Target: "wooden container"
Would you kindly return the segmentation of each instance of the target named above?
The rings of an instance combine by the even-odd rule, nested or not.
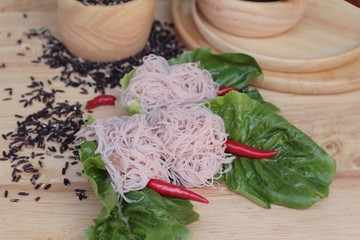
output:
[[[111,61],[130,56],[137,53],[145,46],[150,32],[154,17],[157,0],[134,0],[126,3],[109,6],[103,6],[85,5],[75,0],[58,0],[58,21],[60,37],[62,42],[72,54],[91,61]]]
[[[231,34],[244,37],[266,37],[276,35],[286,31],[290,29],[296,25],[302,17],[306,6],[306,0],[285,0],[261,2],[257,1],[233,0],[197,0],[197,3],[201,11],[210,23],[222,30]]]
[[[360,10],[344,1],[334,0],[321,1],[317,0],[307,0],[307,9],[304,16],[295,28],[287,33],[268,38],[250,38],[240,37],[225,33],[206,21],[196,6],[196,0],[173,0],[172,8],[174,23],[180,38],[189,50],[195,49],[200,47],[211,48],[213,52],[244,52],[256,58],[263,70],[264,78],[253,81],[253,85],[261,88],[290,93],[311,95],[332,94],[360,90],[360,29],[357,22],[360,17]]]

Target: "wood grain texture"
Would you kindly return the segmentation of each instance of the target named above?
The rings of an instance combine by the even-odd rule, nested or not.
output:
[[[345,92],[360,89],[360,61],[359,57],[351,62],[340,67],[328,70],[309,73],[294,73],[274,71],[264,69],[264,79],[258,80],[254,82],[254,85],[264,88],[278,91],[305,94],[328,94]],[[190,50],[201,46],[210,48],[215,52],[219,52],[219,50],[207,41],[196,26],[193,20],[193,16],[192,7],[194,7],[195,0],[184,2],[178,0],[174,0],[173,5],[173,17],[180,37],[184,43]],[[266,44],[264,44],[262,48],[266,48]],[[271,63],[276,64],[277,60]],[[245,51],[240,51],[244,53],[249,53]],[[256,58],[256,55],[250,54]],[[279,51],[280,55],[283,51]]]
[[[200,221],[189,226],[193,232],[193,240],[216,239],[233,240],[238,239],[301,240],[305,239],[324,240],[335,240],[340,239],[351,240],[360,239],[360,230],[358,226],[360,219],[360,209],[357,204],[360,197],[360,126],[360,91],[331,95],[311,96],[283,93],[266,90],[260,90],[265,99],[279,106],[283,116],[310,136],[337,160],[338,171],[335,179],[330,188],[330,197],[321,200],[310,209],[301,211],[275,206],[269,210],[263,209],[244,198],[227,190],[202,189],[196,190],[210,200],[210,205],[194,203],[196,211],[200,213]],[[64,159],[47,158],[44,162],[43,180],[53,184],[49,190],[34,190],[25,174],[23,180],[18,183],[11,182],[11,170],[9,162],[0,162],[0,239],[59,240],[78,240],[85,239],[84,230],[99,213],[101,206],[92,191],[85,176],[78,177],[74,172],[82,170],[80,164],[70,169],[66,176],[71,180],[72,186],[64,186],[62,182],[61,167],[68,158],[66,154]],[[38,80],[46,81],[59,73],[58,69],[51,69],[41,64],[33,64],[29,62],[41,53],[41,43],[34,39],[30,42],[26,41],[19,46],[16,42],[24,30],[33,27],[49,26],[52,31],[57,31],[53,11],[33,12],[27,20],[20,18],[22,9],[17,13],[13,11],[0,13],[0,63],[6,63],[7,68],[0,68],[1,99],[9,96],[5,88],[12,87],[14,92],[11,100],[2,102],[0,112],[1,134],[15,129],[17,119],[14,114],[28,115],[42,106],[38,104],[25,109],[18,102],[21,94],[27,91],[26,85],[30,83],[30,76],[34,76]],[[94,95],[79,95],[80,89],[66,87],[60,82],[54,82],[51,88],[64,89],[66,93],[58,94],[56,101],[85,102]],[[94,111],[95,117],[111,116],[118,113],[111,107],[105,107]],[[83,188],[87,190],[88,199],[79,201],[74,197],[74,188]],[[26,56],[17,56],[16,52],[23,51],[25,46],[31,46],[34,51],[26,52]],[[7,149],[8,142],[0,138],[1,151]],[[16,194],[20,191],[29,191],[30,195],[21,197]],[[12,204],[9,199],[17,197],[22,201]],[[7,199],[2,196],[5,190],[10,191]],[[33,200],[36,196],[42,197],[38,203]],[[109,94],[118,94],[118,90],[114,89]],[[12,37],[7,37],[8,30],[12,33]],[[23,154],[33,151],[28,148]],[[1,0],[0,7],[4,6]]]
[[[223,31],[237,36],[254,38],[263,37],[268,37],[283,33],[296,25],[300,20],[302,18],[307,5],[307,0],[301,0],[276,1],[264,2],[246,1],[232,0],[196,0],[200,11],[210,23]]]
[[[360,56],[360,29],[357,22],[360,17],[360,11],[354,7],[343,1],[333,0],[326,1],[307,0],[307,7],[304,16],[297,25],[285,32],[272,37],[262,38],[251,38],[241,37],[227,33],[214,26],[203,16],[195,5],[195,0],[192,6],[192,14],[195,24],[199,31],[210,44],[220,51],[225,52],[240,52],[247,53],[255,57],[261,66],[265,69],[274,71],[302,73],[315,72],[327,70],[336,68],[352,61]]]
[[[1,0],[0,7],[0,12],[13,12],[44,11],[53,11],[57,9],[56,2],[58,0]]]
[[[86,6],[79,2],[72,0],[58,0],[58,15],[60,38],[71,53],[82,58],[94,61],[113,61],[123,57],[127,57],[137,53],[145,46],[149,35],[154,17],[157,0],[135,0],[127,3],[110,6]]]

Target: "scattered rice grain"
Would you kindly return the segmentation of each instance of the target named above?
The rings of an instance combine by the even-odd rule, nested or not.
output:
[[[27,192],[18,192],[18,195],[23,196],[27,196],[30,194]]]
[[[64,185],[66,186],[70,186],[71,184],[70,180],[68,178],[64,178],[63,181]]]

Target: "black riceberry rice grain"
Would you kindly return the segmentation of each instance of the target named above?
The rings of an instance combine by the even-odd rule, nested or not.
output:
[[[13,93],[13,88],[5,88],[4,90],[9,92],[7,93],[11,96]]]
[[[65,86],[76,87],[82,86],[93,87],[95,92],[105,93],[105,88],[112,88],[119,87],[119,81],[125,74],[133,69],[133,67],[141,65],[143,57],[150,54],[154,54],[169,59],[177,56],[183,52],[184,46],[176,37],[173,25],[154,20],[148,40],[144,48],[138,53],[133,56],[112,62],[93,62],[81,59],[71,54],[59,40],[47,29],[31,29],[26,34],[29,38],[36,37],[44,40],[43,52],[40,58],[42,62],[53,68],[62,68],[61,73],[59,77],[60,81],[64,82]],[[88,78],[93,81],[89,82]],[[52,79],[57,79],[56,76]]]
[[[64,178],[63,181],[64,185],[66,186],[70,186],[71,184],[70,180],[68,178]]]
[[[18,195],[23,196],[27,196],[30,194],[27,192],[18,192]]]
[[[46,190],[50,189],[52,185],[48,183],[48,185],[47,183],[44,187],[44,190]]]
[[[89,5],[102,6],[107,6],[121,4],[132,1],[133,0],[76,0],[87,6]]]
[[[38,163],[41,168],[44,168],[44,165],[42,161],[40,160],[38,160]]]
[[[31,106],[36,102],[44,105],[42,109],[27,116],[16,114],[17,122],[17,128],[8,135],[1,135],[5,140],[9,140],[8,151],[3,151],[3,157],[0,161],[11,161],[13,170],[12,182],[17,182],[22,178],[15,166],[20,166],[25,173],[31,173],[30,183],[37,189],[43,186],[45,191],[50,188],[51,184],[36,183],[41,174],[36,167],[25,158],[19,158],[18,154],[25,148],[36,148],[45,151],[37,154],[33,152],[27,157],[35,160],[39,156],[42,160],[47,148],[49,156],[58,150],[53,146],[48,148],[47,141],[60,145],[58,149],[61,154],[71,149],[73,155],[71,159],[77,160],[69,164],[74,165],[79,162],[78,147],[71,147],[75,139],[74,134],[84,125],[83,114],[80,103],[71,104],[67,101],[61,102],[55,101],[56,94],[66,92],[62,89],[45,90],[45,85],[51,85],[53,81],[59,81],[64,83],[66,87],[79,87],[81,94],[89,94],[89,88],[97,92],[105,93],[106,88],[112,88],[119,87],[119,80],[134,67],[141,65],[143,57],[150,54],[154,54],[169,59],[177,56],[183,52],[183,45],[175,37],[173,25],[154,21],[148,41],[143,50],[131,57],[112,62],[103,63],[87,61],[72,55],[59,40],[54,37],[47,28],[31,29],[24,34],[29,39],[35,37],[42,40],[42,55],[30,61],[34,63],[43,63],[52,68],[61,68],[60,74],[53,77],[45,82],[37,80],[34,76],[30,76],[31,83],[27,85],[29,91],[21,94],[20,102],[24,108]],[[79,200],[87,199],[84,189],[76,189],[76,193]],[[105,4],[115,4],[115,0],[101,0]],[[68,161],[62,170],[65,174],[69,165]],[[77,171],[76,176],[81,176],[85,171]],[[18,56],[25,56],[25,52],[17,52]],[[64,184],[70,184],[70,180],[64,178]],[[55,155],[54,158],[64,158],[64,155]],[[6,68],[5,63],[1,63],[0,68]],[[17,43],[22,44],[25,40],[19,39]],[[43,168],[42,162],[38,161],[38,165]],[[8,89],[9,95],[12,96],[12,90]],[[8,37],[11,37],[11,32],[8,32]],[[132,0],[122,0],[123,2]],[[4,102],[12,99],[8,98]],[[40,197],[34,199],[38,201]]]

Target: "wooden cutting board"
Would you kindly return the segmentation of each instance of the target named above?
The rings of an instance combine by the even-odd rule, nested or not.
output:
[[[175,0],[173,4],[173,17],[180,36],[187,46],[191,49],[199,47],[209,47],[218,52],[226,51],[247,53],[255,57],[264,69],[264,79],[256,81],[252,84],[259,87],[285,92],[307,94],[321,94],[345,92],[360,89],[360,47],[360,30],[355,23],[349,27],[347,33],[351,35],[350,40],[343,39],[343,44],[325,40],[336,32],[336,28],[343,29],[337,25],[330,25],[331,19],[324,15],[318,16],[327,19],[329,28],[333,31],[317,30],[324,21],[316,20],[316,12],[321,12],[322,4],[328,5],[328,2],[309,2],[309,13],[305,15],[306,21],[297,29],[278,37],[268,38],[263,40],[235,37],[224,33],[209,24],[198,11],[195,4],[196,0],[183,1]],[[344,20],[338,20],[344,25],[357,21],[360,12],[354,11],[354,7],[345,2],[340,3],[331,1],[329,14],[338,15],[337,9],[345,9],[349,17]],[[310,48],[316,48],[316,44],[321,45],[320,50],[309,56],[299,53],[303,49],[308,52]],[[314,43],[314,37],[323,40]],[[333,68],[320,71],[328,66]],[[339,49],[329,49],[339,45]],[[338,63],[345,64],[334,68]],[[313,28],[313,22],[318,28]],[[328,43],[328,48],[322,47]],[[298,40],[294,37],[299,34]],[[305,41],[299,41],[302,37]],[[327,37],[322,36],[324,33]]]
[[[214,239],[234,240],[239,239],[299,240],[306,239],[327,240],[344,239],[349,240],[360,239],[360,230],[358,226],[360,215],[359,201],[360,197],[360,144],[360,91],[331,95],[311,96],[283,93],[260,89],[265,99],[279,106],[283,116],[310,136],[336,159],[338,168],[336,177],[330,188],[330,197],[321,200],[309,210],[296,210],[275,206],[268,210],[259,207],[243,197],[223,189],[200,189],[196,191],[210,199],[210,205],[194,203],[195,209],[200,215],[200,221],[189,226],[193,233],[193,240]],[[49,190],[35,190],[29,182],[29,178],[24,174],[22,180],[17,183],[11,182],[11,170],[9,162],[0,161],[0,239],[59,240],[78,240],[85,239],[83,229],[90,225],[101,209],[101,205],[94,195],[85,176],[77,176],[75,171],[81,171],[81,165],[76,165],[68,171],[66,176],[71,180],[71,186],[63,186],[61,170],[65,162],[70,160],[67,154],[62,160],[49,156],[45,159],[42,180],[53,184]],[[32,60],[41,53],[41,42],[35,40],[18,45],[17,41],[29,28],[49,27],[53,32],[57,31],[55,10],[56,6],[53,0],[40,1],[30,0],[0,0],[0,63],[6,63],[7,68],[0,68],[1,99],[10,97],[5,88],[13,88],[12,100],[1,101],[0,115],[1,133],[6,133],[16,128],[16,114],[27,115],[36,111],[41,105],[36,104],[25,109],[19,104],[20,95],[29,89],[25,87],[30,81],[30,75],[45,82],[59,73],[59,69],[50,69],[47,65],[31,64]],[[68,100],[73,103],[77,101],[84,103],[94,95],[85,95],[79,94],[80,89],[64,87],[62,82],[53,82],[52,88],[66,91],[58,95],[57,101]],[[95,117],[105,117],[116,113],[113,107],[105,107],[94,111]],[[76,188],[86,189],[88,199],[81,201],[77,200],[74,194]],[[0,138],[0,150],[7,150],[8,141]],[[16,55],[19,52],[24,52],[27,45],[34,49],[23,56]],[[17,196],[18,191],[28,191],[30,196]],[[20,198],[21,201],[16,203],[10,202],[10,198]],[[3,194],[6,189],[10,192],[8,198],[4,198]],[[34,149],[25,149],[23,154],[29,154]],[[36,196],[42,197],[38,202],[33,201]],[[118,94],[115,89],[108,94]],[[28,18],[22,17],[25,10]]]

